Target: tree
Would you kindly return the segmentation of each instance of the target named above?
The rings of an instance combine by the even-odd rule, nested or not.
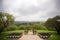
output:
[[[14,22],[14,18],[11,14],[0,12],[0,32],[1,34],[6,27]]]
[[[54,20],[51,19],[53,18],[49,18],[45,23],[46,26],[48,30],[54,30],[54,24],[55,26],[54,21]]]
[[[19,29],[18,26],[13,24],[14,25],[10,25],[3,30],[5,31],[9,31],[18,30]]]
[[[53,29],[54,31],[54,28],[57,32],[58,35],[60,31],[60,21],[56,21],[59,20],[60,20],[60,16],[56,16],[52,18],[50,18],[45,22],[45,26],[46,25],[48,29]]]
[[[58,35],[60,32],[60,21],[57,20],[60,20],[60,16],[57,16],[53,18],[53,19],[55,23],[55,28],[57,32]]]
[[[34,23],[33,25],[36,30],[47,30],[45,26],[41,23]]]

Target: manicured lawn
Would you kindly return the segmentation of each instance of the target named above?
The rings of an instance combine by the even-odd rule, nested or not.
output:
[[[0,40],[19,40],[16,38],[6,38],[6,36],[12,33],[24,33],[24,30],[16,30],[14,31],[8,31],[4,32],[1,34],[0,35]],[[37,30],[37,33],[50,33],[51,35],[51,37],[46,40],[60,40],[60,35],[56,35],[58,34],[54,31],[42,30]]]
[[[53,36],[47,39],[49,40],[60,40],[60,35],[52,35]]]
[[[36,30],[38,34],[39,33],[48,33],[53,34],[57,34],[56,31],[52,31],[44,30]]]
[[[16,33],[14,32],[19,33],[23,33],[25,31],[23,30],[16,30],[12,31],[7,31],[2,33]]]
[[[4,32],[1,34],[0,35],[0,40],[19,40],[15,38],[6,38],[6,36],[12,33],[23,33],[25,31],[23,30],[16,30],[14,31],[8,31]]]
[[[47,33],[51,34],[51,37],[46,40],[60,40],[60,35],[57,35],[56,31],[52,31],[44,30],[37,30],[37,33]]]

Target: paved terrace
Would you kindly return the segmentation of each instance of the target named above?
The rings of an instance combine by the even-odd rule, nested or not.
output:
[[[20,39],[19,37],[19,40],[44,40],[42,39],[38,36],[37,35],[33,35],[33,33],[32,32],[28,32],[28,34],[27,35],[23,35]]]

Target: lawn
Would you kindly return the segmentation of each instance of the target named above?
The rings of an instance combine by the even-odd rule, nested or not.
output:
[[[19,40],[15,38],[16,39],[12,38],[8,39],[10,38],[6,38],[6,36],[12,33],[23,33],[25,31],[23,30],[17,30],[13,31],[8,31],[4,32],[1,34],[0,35],[0,40]]]
[[[60,40],[60,35],[52,35],[53,36],[47,39],[49,40]]]
[[[57,34],[56,31],[52,31],[46,30],[36,30],[38,34],[39,33],[48,33],[53,34]]]
[[[51,34],[51,37],[46,40],[60,40],[60,35],[57,35],[56,31],[52,31],[44,30],[37,30],[37,33],[47,33]]]
[[[12,31],[7,31],[2,33],[16,33],[14,32],[19,33],[23,33],[25,31],[23,30],[16,30]]]
[[[17,38],[13,39],[15,38],[9,38],[11,39],[7,38],[6,37],[6,36],[12,33],[24,33],[24,30],[17,30],[13,31],[8,31],[4,32],[1,34],[0,35],[0,40],[18,40]],[[50,33],[52,36],[46,40],[60,40],[60,35],[57,35],[56,31],[52,31],[44,30],[37,30],[36,29],[37,33]]]

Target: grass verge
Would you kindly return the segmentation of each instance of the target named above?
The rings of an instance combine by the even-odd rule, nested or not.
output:
[[[56,31],[52,31],[44,30],[36,30],[38,34],[39,33],[47,33],[51,34],[51,37],[46,40],[60,40],[60,35],[57,34]]]
[[[19,40],[16,38],[6,38],[6,36],[12,33],[23,33],[25,31],[23,30],[17,30],[13,31],[7,31],[0,34],[0,40]]]

